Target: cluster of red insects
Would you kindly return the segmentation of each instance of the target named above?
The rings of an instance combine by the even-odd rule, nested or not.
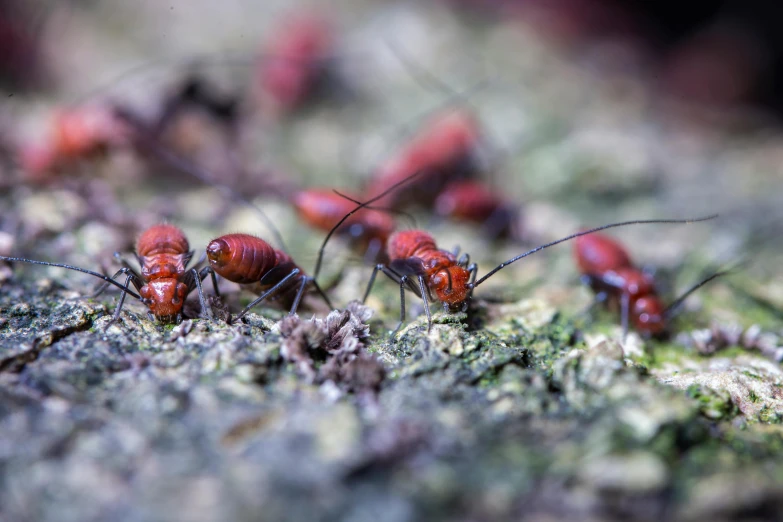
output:
[[[424,230],[397,230],[392,213],[414,204],[433,209],[439,216],[481,223],[488,234],[518,239],[519,208],[480,182],[482,132],[476,116],[464,109],[454,109],[435,116],[388,161],[380,165],[361,194],[340,194],[327,188],[290,190],[286,195],[302,220],[327,232],[324,245],[334,233],[349,237],[355,246],[376,264],[364,296],[366,301],[379,271],[399,284],[401,300],[401,324],[405,317],[405,290],[413,291],[422,300],[431,326],[430,302],[440,302],[447,311],[467,310],[474,288],[508,265],[548,247],[576,238],[576,258],[583,275],[601,300],[620,304],[624,326],[630,317],[636,330],[653,335],[664,331],[672,307],[664,308],[650,277],[633,267],[623,247],[595,231],[639,223],[685,223],[699,220],[655,220],[614,223],[576,233],[525,252],[501,264],[477,280],[477,267],[468,256],[439,249],[434,238]],[[288,254],[254,235],[230,234],[213,239],[206,248],[207,267],[187,268],[194,255],[182,230],[172,225],[156,225],[143,232],[135,245],[140,272],[120,257],[123,267],[112,277],[69,265],[9,257],[0,259],[69,268],[103,279],[103,288],[113,285],[123,291],[112,321],[117,321],[127,294],[142,301],[156,320],[169,322],[181,320],[185,300],[194,289],[198,292],[203,316],[212,317],[201,282],[209,275],[218,296],[217,275],[249,288],[260,295],[233,319],[239,319],[259,303],[273,298],[295,314],[306,290],[313,288],[331,309],[329,298],[316,282],[324,248],[312,276],[306,274]],[[158,121],[147,125],[125,109],[87,109],[64,112],[55,117],[50,139],[43,146],[21,147],[19,157],[21,168],[35,179],[119,147],[136,147],[175,168],[205,179],[198,168],[162,145],[155,136],[180,112],[193,105],[228,125],[237,114],[235,103],[217,98],[197,82],[188,82],[166,107]],[[274,40],[258,66],[258,86],[264,106],[272,103],[278,116],[309,102],[326,79],[330,79],[329,61],[334,44],[331,28],[324,20],[311,15],[295,17]],[[124,284],[115,279],[124,274]]]

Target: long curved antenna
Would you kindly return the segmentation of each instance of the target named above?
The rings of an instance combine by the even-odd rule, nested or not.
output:
[[[667,320],[677,314],[679,308],[688,297],[703,286],[718,278],[735,272],[742,266],[749,262],[745,260],[736,263],[728,268],[717,271],[700,281],[684,292],[665,308],[663,315]]]
[[[368,206],[364,209],[370,210],[374,210],[387,213],[401,216],[409,220],[411,224],[415,226],[416,221],[413,215],[409,213],[402,210],[389,207],[384,207]],[[337,195],[358,205],[363,203],[335,189],[331,190]]]
[[[521,259],[549,247],[565,242],[578,237],[594,233],[605,229],[638,224],[661,224],[666,223],[675,224],[682,224],[698,222],[710,220],[718,217],[718,214],[708,216],[699,218],[676,220],[671,219],[651,220],[636,220],[609,224],[576,233],[549,243],[542,245],[508,260],[500,264],[472,285],[474,287],[479,285],[503,268]]]
[[[287,252],[286,244],[280,232],[266,213],[258,206],[231,187],[217,182],[203,169],[161,145],[157,140],[151,138],[146,125],[129,111],[121,107],[114,107],[114,114],[142,132],[138,132],[136,137],[141,139],[144,147],[160,160],[179,171],[194,177],[208,185],[217,188],[230,198],[246,205],[256,211],[273,236],[280,249]]]
[[[344,216],[327,234],[319,250],[317,259],[313,273],[313,279],[317,279],[322,263],[326,245],[338,228],[342,226],[349,217],[362,209],[367,207],[372,203],[384,197],[401,186],[409,182],[414,178],[420,175],[422,171],[417,171],[412,174],[388,188],[388,189],[359,205]]]
[[[0,260],[11,262],[22,262],[30,264],[34,264],[68,269],[80,272],[97,277],[103,280],[107,283],[115,286],[135,298],[141,300],[141,297],[121,284],[105,275],[82,268],[74,266],[63,264],[34,260],[23,258],[0,256]]]

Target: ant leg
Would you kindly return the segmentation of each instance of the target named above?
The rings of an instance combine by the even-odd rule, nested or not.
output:
[[[216,296],[220,298],[220,294],[216,274],[211,267],[208,266],[201,269],[198,273],[197,278],[201,281],[203,281],[209,273],[212,281],[213,290]],[[192,270],[196,270],[194,267]]]
[[[462,267],[467,267],[470,263],[470,255],[467,253],[463,253],[459,258],[457,262],[458,265]]]
[[[452,251],[451,252],[455,257],[459,256],[459,253],[461,249],[459,245],[455,245]]]
[[[470,286],[470,290],[468,296],[468,300],[472,299],[472,295],[475,288],[474,283],[477,276],[478,265],[475,263],[473,263],[469,265],[468,264],[467,269],[470,274],[469,284]]]
[[[202,315],[206,315],[207,319],[211,320],[214,318],[212,313],[211,308],[207,303],[204,295],[202,283],[202,277],[200,273],[194,268],[190,269],[190,274],[192,274],[193,282],[196,286],[200,302],[201,310]]]
[[[431,329],[432,323],[432,319],[430,310],[429,306],[428,291],[424,278],[424,276],[420,274],[418,277],[419,287],[422,295],[422,299],[424,303],[425,313],[427,317],[428,327],[427,332],[429,333]]]
[[[368,297],[376,279],[377,274],[379,271],[383,271],[386,267],[382,264],[377,264],[374,269],[369,281],[368,285],[362,300],[362,304],[364,304]]]
[[[300,284],[291,308],[288,315],[295,315],[299,305],[304,293],[304,291],[308,282],[309,277],[303,277]]]
[[[628,333],[629,329],[629,318],[630,296],[629,292],[624,292],[621,296],[621,323],[623,331],[622,341],[624,343]]]
[[[390,338],[392,340],[401,327],[404,322],[405,318],[405,285],[406,287],[408,276],[403,276],[399,279],[400,289],[400,320],[397,326],[391,334]],[[426,296],[425,298],[424,298],[426,303]]]
[[[114,252],[113,257],[124,267],[135,271],[128,261],[126,260],[120,252]]]
[[[111,325],[118,320],[127,294],[128,287],[132,280],[133,280],[134,274],[129,274],[125,280],[124,289],[127,291],[123,291],[118,304],[116,308],[112,318],[107,324],[104,329],[105,331]]]
[[[239,320],[255,306],[263,301],[268,297],[279,290],[293,278],[299,274],[300,270],[296,268],[271,288],[265,292],[242,310],[233,320]],[[229,324],[233,321],[229,318]]]
[[[128,277],[132,277],[131,281],[138,292],[143,284],[143,282],[138,274],[130,267],[123,267],[114,274],[110,279],[114,279],[122,274],[128,274]],[[112,284],[104,280],[88,298],[97,298]]]
[[[331,302],[326,294],[318,284],[314,278],[309,278],[318,293],[331,310],[335,309]]]

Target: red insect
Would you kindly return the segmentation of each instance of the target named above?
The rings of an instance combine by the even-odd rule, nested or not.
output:
[[[358,205],[351,195],[344,196],[327,189],[309,189],[295,192],[291,199],[293,205],[301,219],[316,228],[329,232],[342,218]],[[366,253],[366,258],[374,261],[378,260],[378,255],[382,253],[388,239],[395,229],[395,220],[389,213],[374,209],[365,209],[360,213],[354,214],[344,221],[336,233],[349,237],[356,247]]]
[[[520,230],[521,215],[518,207],[499,194],[494,192],[481,182],[469,180],[451,182],[442,190],[435,200],[434,205],[434,211],[438,216],[467,221],[481,224],[485,232],[485,236],[491,238],[509,237],[520,240],[522,234]]]
[[[25,172],[35,179],[42,179],[55,170],[69,166],[78,160],[85,159],[100,155],[115,147],[124,145],[128,138],[128,129],[114,117],[110,110],[100,107],[82,107],[82,108],[58,111],[53,117],[48,137],[43,143],[22,145],[19,151],[19,162]]]
[[[666,306],[657,291],[652,275],[634,267],[628,254],[621,244],[605,235],[595,234],[587,237],[579,237],[575,243],[574,252],[583,280],[596,292],[596,302],[605,302],[611,306],[619,306],[624,334],[627,333],[629,320],[637,331],[646,335],[660,335],[666,332],[671,319],[681,303],[693,292],[708,282],[729,272],[729,270],[714,273],[688,290],[671,304]]]
[[[331,309],[331,303],[314,278],[307,276],[286,253],[275,249],[258,237],[246,234],[228,234],[212,240],[208,245],[206,251],[211,270],[228,280],[243,285],[247,285],[249,290],[262,294],[241,311],[234,319],[240,319],[255,306],[270,297],[281,300],[284,306],[290,306],[290,315],[295,313],[308,285],[312,285]],[[291,298],[294,288],[296,292]]]
[[[183,306],[186,298],[195,287],[198,291],[202,312],[211,318],[211,312],[205,300],[201,283],[209,271],[207,267],[199,271],[195,268],[186,268],[193,256],[184,233],[174,225],[160,224],[149,228],[139,236],[136,245],[136,256],[141,267],[140,273],[135,270],[124,260],[120,258],[123,267],[112,277],[78,267],[68,265],[20,258],[0,256],[0,260],[12,262],[20,262],[64,268],[88,274],[103,279],[104,283],[95,295],[101,294],[110,284],[124,290],[108,327],[119,318],[126,294],[141,300],[148,308],[150,319],[166,323],[181,321]],[[127,275],[123,285],[114,279],[121,274]],[[213,283],[217,292],[216,280],[213,274]],[[137,293],[129,289],[131,284],[135,287]]]
[[[466,310],[474,289],[505,267],[525,257],[557,244],[606,229],[636,224],[655,223],[689,223],[711,219],[716,216],[709,217],[685,220],[639,220],[610,224],[579,232],[535,248],[502,263],[476,281],[477,264],[471,264],[469,256],[465,254],[459,257],[454,253],[437,248],[436,242],[427,232],[419,230],[400,231],[391,236],[387,245],[387,253],[390,260],[388,264],[378,264],[373,271],[363,299],[365,302],[376,279],[378,272],[382,272],[400,286],[401,310],[400,323],[395,331],[403,324],[405,316],[405,290],[409,289],[424,301],[429,328],[432,323],[429,301],[441,302],[446,311]],[[326,237],[319,253],[319,264],[326,244],[336,228],[342,225],[354,213],[384,197],[386,193],[381,194],[361,204],[343,218]],[[409,180],[405,179],[389,189],[390,191]]]
[[[481,132],[479,124],[473,114],[464,110],[453,110],[436,116],[397,154],[393,158],[378,169],[366,192],[369,197],[374,197],[417,172],[423,173],[416,181],[403,190],[395,191],[379,201],[383,207],[397,208],[407,201],[414,201],[423,205],[430,205],[448,182],[455,180],[473,177],[480,168],[478,153],[481,142]]]
[[[327,19],[312,12],[301,12],[290,16],[278,24],[257,66],[258,82],[263,98],[281,112],[288,112],[301,106],[315,93],[328,68],[325,61],[333,51],[334,45],[333,28]]]

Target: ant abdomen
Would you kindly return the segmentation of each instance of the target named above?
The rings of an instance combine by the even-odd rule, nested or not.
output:
[[[278,255],[283,253],[278,252],[265,241],[252,235],[236,233],[225,235],[213,240],[208,244],[206,252],[211,268],[218,274],[228,280],[240,284],[248,284],[257,282],[270,270],[278,264]],[[287,259],[290,263],[290,258],[284,254]]]

